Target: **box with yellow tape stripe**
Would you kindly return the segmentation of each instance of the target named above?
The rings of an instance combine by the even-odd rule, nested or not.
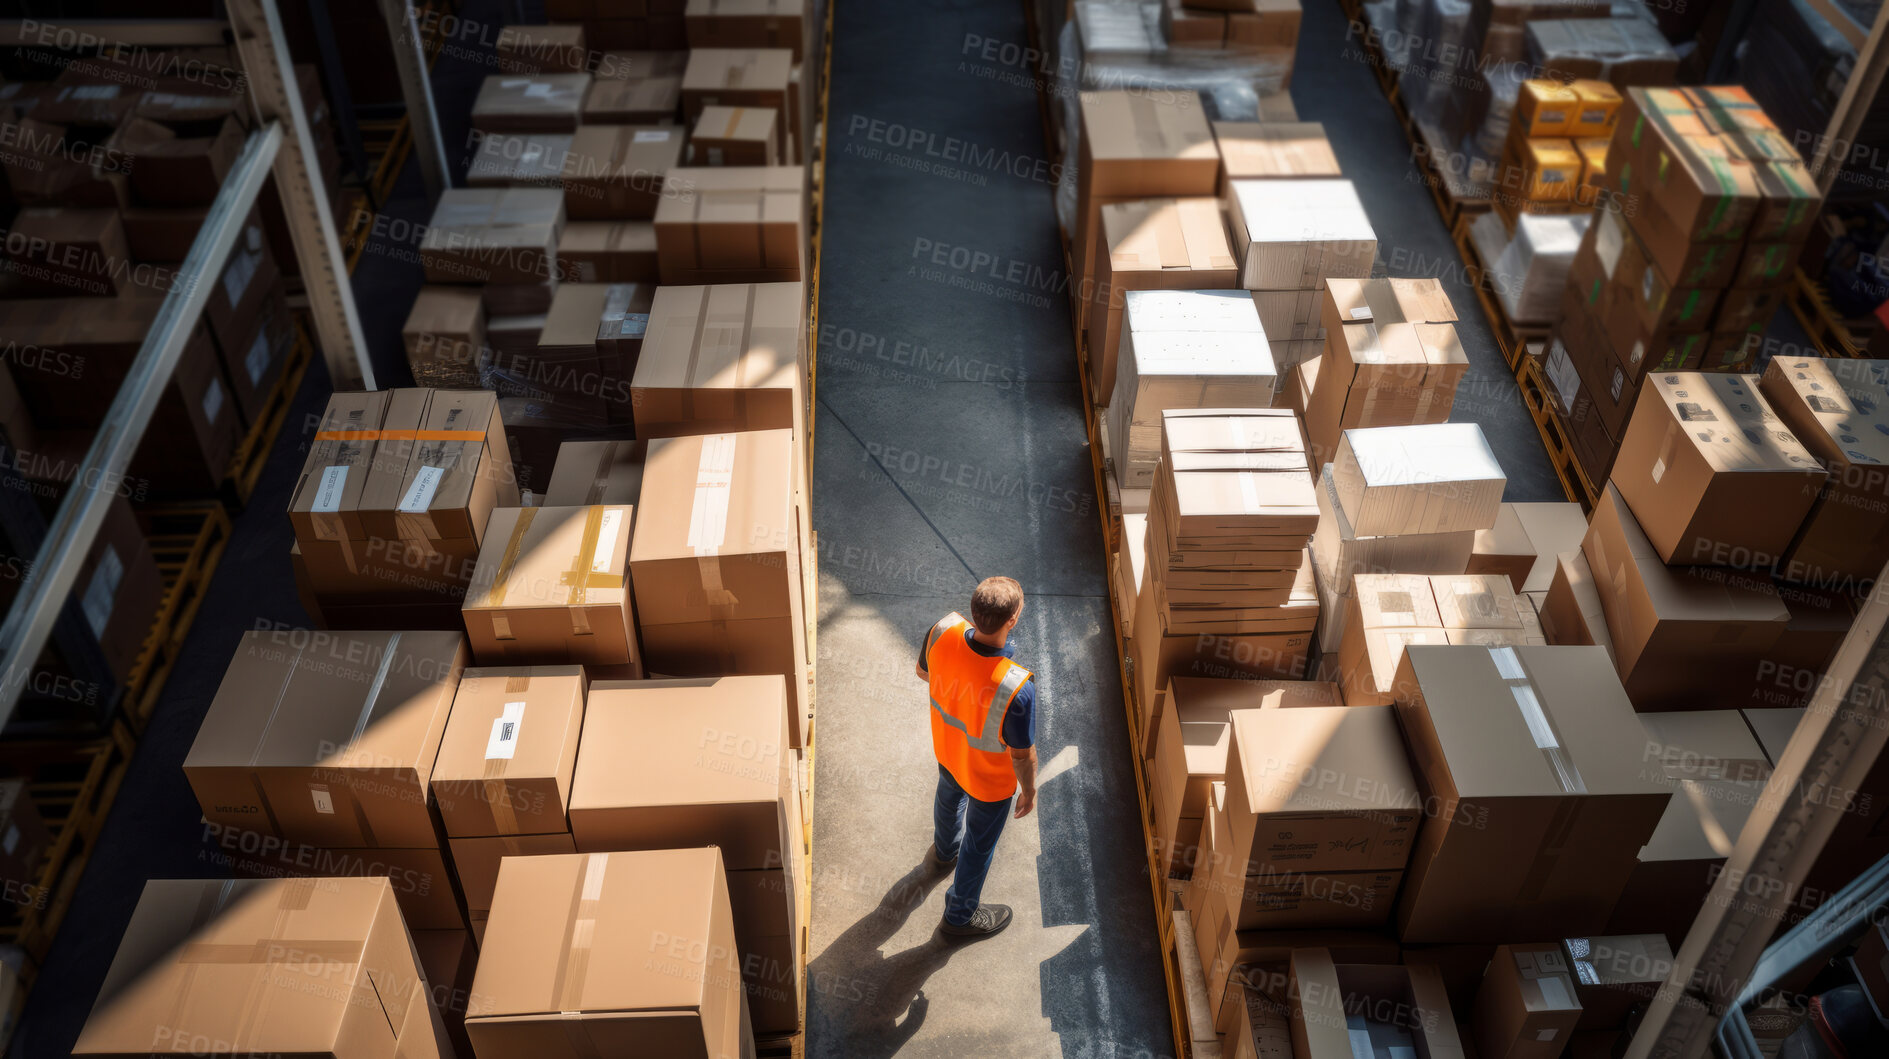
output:
[[[631,598],[625,574],[632,533],[633,510],[628,504],[579,507],[498,508],[492,514],[462,611],[474,659],[483,665],[543,665],[570,664],[632,666],[640,664]]]

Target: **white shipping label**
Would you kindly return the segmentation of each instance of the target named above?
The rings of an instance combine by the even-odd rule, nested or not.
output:
[[[124,572],[124,564],[115,548],[106,544],[97,567],[82,597],[82,610],[95,637],[102,638],[112,615],[117,594]]]
[[[397,508],[401,513],[423,513],[429,510],[436,491],[445,471],[443,467],[427,465],[421,467]]]
[[[737,445],[736,434],[704,435],[693,498],[687,542],[697,556],[716,555],[725,542],[732,473]]]
[[[1596,251],[1608,280],[1612,281],[1624,244],[1624,237],[1618,215],[1612,212],[1603,211],[1596,232]]]
[[[219,380],[213,378],[209,381],[201,402],[203,412],[207,421],[213,423],[218,419],[224,403],[224,394],[222,386]]]
[[[311,786],[310,790],[313,806],[317,813],[327,815],[333,815],[335,811],[331,793],[325,786]]]
[[[1655,462],[1651,469],[1651,477],[1654,484],[1659,484],[1666,470],[1666,465],[1663,458],[1656,458]]]
[[[505,703],[500,717],[494,719],[485,754],[485,760],[504,759],[508,760],[514,757],[526,705],[523,701]]]
[[[639,130],[633,133],[633,143],[666,142],[671,138],[671,132],[667,130]]]
[[[1355,319],[1370,319],[1372,316],[1372,310],[1367,306],[1360,306],[1350,309],[1350,316]]]
[[[606,509],[601,516],[598,539],[592,556],[591,573],[611,574],[613,554],[621,529],[622,513],[620,509]]]
[[[1537,1030],[1536,1040],[1540,1042],[1550,1042],[1556,1039],[1558,1031],[1554,1029]]]
[[[1568,980],[1562,975],[1558,973],[1538,980],[1538,984],[1545,1000],[1554,1007],[1566,1009],[1577,1006]],[[1549,1037],[1543,1040],[1553,1039]]]
[[[343,497],[346,479],[349,468],[344,465],[324,467],[321,476],[320,483],[310,508],[311,512],[333,512],[339,510]]]
[[[245,367],[252,386],[259,386],[273,359],[273,351],[266,329],[259,332],[245,358]]]

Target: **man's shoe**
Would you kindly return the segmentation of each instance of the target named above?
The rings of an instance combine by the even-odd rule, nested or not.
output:
[[[924,860],[924,866],[929,872],[938,873],[947,872],[955,868],[958,858],[953,857],[948,860],[941,857],[935,843],[926,852]]]
[[[948,921],[943,922],[940,929],[947,936],[966,939],[992,936],[1004,930],[1012,921],[1012,911],[1008,906],[997,904],[982,904],[973,912],[969,921],[961,925],[953,924]]]

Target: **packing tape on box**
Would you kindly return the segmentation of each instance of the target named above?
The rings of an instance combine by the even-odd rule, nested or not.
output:
[[[747,108],[743,107],[733,107],[730,111],[730,115],[721,134],[721,139],[732,139],[736,133]]]
[[[585,505],[596,505],[604,502],[604,498],[609,482],[609,472],[615,461],[619,444],[630,444],[619,442],[607,442],[601,448],[600,453],[585,500]]]
[[[739,600],[724,584],[721,573],[719,551],[726,544],[727,523],[732,487],[732,475],[738,450],[738,434],[725,433],[703,436],[695,486],[693,490],[687,544],[696,555],[699,580],[712,618],[720,620],[730,617]]]
[[[1543,753],[1565,794],[1586,794],[1587,790],[1578,767],[1567,751],[1554,719],[1543,709],[1533,681],[1513,647],[1503,646],[1487,648],[1490,660],[1509,689],[1514,702],[1536,745]]]
[[[587,615],[582,608],[588,604],[587,592],[591,589],[622,589],[624,575],[614,569],[614,552],[619,539],[625,535],[625,511],[619,506],[589,506],[586,511],[584,530],[570,568],[560,575],[559,583],[567,587],[566,605],[571,608],[574,635],[589,635],[591,631]]]
[[[247,764],[247,778],[252,788],[258,805],[268,823],[271,835],[281,835],[281,827],[261,782],[260,774],[255,771],[271,731],[280,711],[305,649],[305,645],[298,647],[272,703],[270,711],[259,730],[258,737]]]
[[[492,584],[486,588],[479,606],[502,607],[506,599],[509,583],[527,535],[539,508],[520,508],[514,526],[509,536]],[[495,628],[499,619],[495,614],[494,618]],[[498,638],[507,638],[503,633]]]
[[[596,933],[597,918],[602,906],[602,893],[608,865],[608,853],[593,853],[587,857],[583,871],[578,876],[571,894],[568,916],[570,927],[563,937],[556,972],[553,978],[549,1010],[575,1016],[582,1012],[583,989]]]
[[[494,834],[511,834],[519,832],[517,817],[506,784],[509,762],[513,759],[522,734],[522,725],[528,706],[528,700],[517,700],[504,703],[500,716],[494,719],[483,762],[482,793],[491,813]],[[513,675],[506,678],[505,691],[507,695],[524,695],[529,693],[530,677]]]
[[[362,740],[372,719],[374,710],[392,667],[403,633],[396,631],[391,634],[368,687],[347,745],[349,752]],[[311,785],[311,797],[315,798],[318,811],[333,812],[332,801],[338,789],[345,791],[363,846],[376,848],[379,844],[363,803],[344,783]],[[325,810],[320,809],[324,801],[329,807]]]

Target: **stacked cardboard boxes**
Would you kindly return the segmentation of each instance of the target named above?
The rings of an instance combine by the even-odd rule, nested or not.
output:
[[[1621,109],[1622,97],[1612,85],[1603,80],[1577,79],[1570,82],[1544,78],[1524,81],[1519,88],[1497,172],[1498,178],[1492,196],[1494,211],[1513,230],[1521,213],[1562,213],[1593,207],[1604,184],[1607,167],[1607,150]]]
[[[489,516],[496,507],[519,502],[494,395],[483,391],[403,389],[333,395],[312,441],[288,511],[297,541],[291,554],[305,608],[334,628],[386,625],[393,607],[416,627],[455,628],[458,604],[471,579]]]
[[[1207,197],[1176,199],[1145,199],[1102,205],[1095,260],[1089,271],[1093,292],[1085,327],[1098,387],[1105,396],[1114,392],[1123,331],[1124,293],[1131,291],[1232,289],[1236,284],[1237,274],[1217,200]]]
[[[1306,676],[1307,654],[1319,609],[1307,547],[1318,518],[1312,480],[1297,419],[1287,410],[1259,409],[1228,410],[1190,409],[1164,412],[1161,468],[1157,473],[1148,522],[1147,573],[1138,595],[1133,649],[1144,746],[1160,715],[1157,693],[1173,676],[1237,676],[1296,679]]]
[[[1315,462],[1321,465],[1335,458],[1341,431],[1363,427],[1423,425],[1448,422],[1456,391],[1469,363],[1453,324],[1457,316],[1446,293],[1436,280],[1370,279],[1333,279],[1319,297],[1325,337],[1304,421]]]
[[[1312,549],[1321,604],[1319,652],[1327,657],[1348,648],[1345,621],[1354,599],[1354,578],[1380,574],[1446,575],[1467,573],[1476,551],[1477,535],[1497,525],[1506,480],[1478,425],[1465,423],[1346,430],[1340,439],[1335,461],[1322,467],[1317,496],[1321,516]]]
[[[1544,645],[1546,641],[1532,607],[1514,591],[1505,576],[1482,574],[1435,576],[1388,574],[1359,574],[1354,578],[1352,595],[1347,603],[1346,632],[1338,659],[1340,681],[1347,705],[1387,705],[1408,700],[1415,690],[1395,683],[1405,649],[1414,645]]]
[[[732,910],[732,928],[754,1032],[765,1035],[796,1030],[802,996],[798,965],[807,910],[797,906],[804,876],[801,797],[789,739],[790,705],[784,677],[756,677],[600,682],[591,688],[570,807],[570,820],[578,852],[594,854],[708,845],[718,849]]]
[[[1115,388],[1106,415],[1115,478],[1123,490],[1146,490],[1152,485],[1159,461],[1163,415],[1169,409],[1267,407],[1272,404],[1277,379],[1267,339],[1255,307],[1243,290],[1170,291],[1138,290],[1126,292]],[[1117,209],[1134,207],[1104,207],[1104,216]]]
[[[1241,287],[1252,291],[1266,333],[1273,344],[1275,362],[1283,371],[1319,353],[1330,324],[1320,310],[1328,280],[1369,278],[1378,248],[1375,232],[1349,179],[1283,179],[1227,180],[1225,196]]]
[[[1761,395],[1780,420],[1829,473],[1803,525],[1775,565],[1782,580],[1810,585],[1825,585],[1852,591],[1878,578],[1889,559],[1889,474],[1882,469],[1889,463],[1889,439],[1881,425],[1889,407],[1889,378],[1877,360],[1775,357],[1758,383]]]

